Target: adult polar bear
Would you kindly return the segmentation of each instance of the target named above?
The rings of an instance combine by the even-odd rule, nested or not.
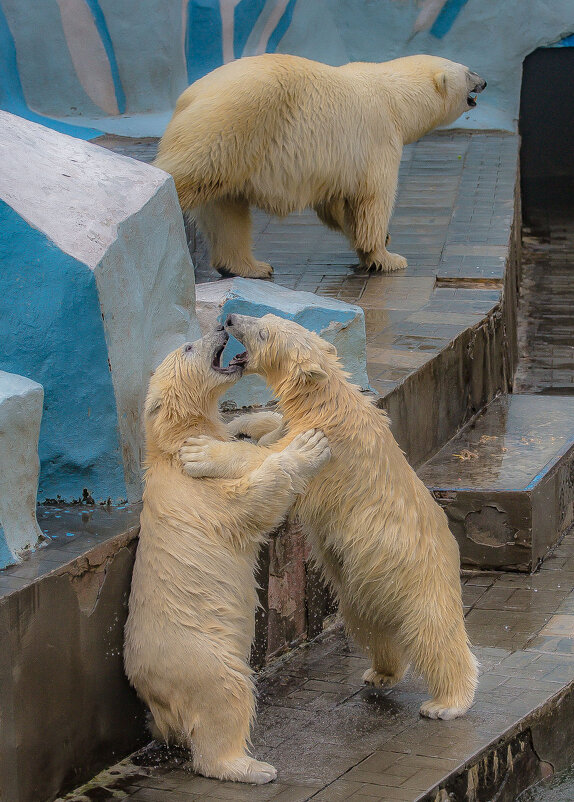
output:
[[[254,259],[251,243],[250,204],[278,217],[312,206],[324,223],[346,234],[364,266],[387,273],[407,266],[406,258],[386,251],[388,225],[394,202],[403,145],[416,140],[439,125],[450,123],[477,103],[470,93],[482,92],[487,82],[461,64],[429,55],[410,56],[383,63],[355,63],[334,67],[291,55],[267,54],[234,61],[217,69],[195,82],[180,96],[173,116],[161,141],[155,165],[173,175],[183,211],[192,212],[210,244],[212,266],[222,274],[261,278],[271,275],[271,265]]]

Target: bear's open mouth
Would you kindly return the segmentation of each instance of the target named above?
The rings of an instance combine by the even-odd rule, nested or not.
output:
[[[225,343],[216,349],[212,362],[212,369],[218,373],[230,375],[237,372],[242,371],[248,361],[248,356],[247,351],[237,355],[230,360],[229,364],[225,367],[221,365],[221,359],[226,343]]]
[[[476,98],[469,94],[467,98],[467,103],[469,107],[474,107],[477,105]]]

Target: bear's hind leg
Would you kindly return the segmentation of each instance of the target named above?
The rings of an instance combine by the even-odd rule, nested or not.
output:
[[[313,207],[320,221],[333,230],[341,232],[348,235],[345,224],[345,203],[343,199],[336,199],[336,200],[320,202]]]
[[[441,613],[437,613],[432,624],[418,622],[418,629],[410,642],[408,651],[415,668],[423,676],[433,697],[423,703],[420,709],[421,715],[429,718],[449,720],[463,715],[473,703],[477,682],[477,662],[470,650],[461,610],[459,614],[461,619],[453,625],[445,621],[442,627],[437,623]],[[412,632],[414,628],[406,627]]]
[[[389,630],[385,631],[374,632],[368,648],[372,661],[372,666],[363,675],[363,681],[369,685],[390,688],[397,684],[403,676],[408,666],[408,660],[403,650],[397,642],[396,634]]]
[[[247,754],[250,728],[255,712],[253,685],[248,677],[237,671],[222,665],[216,675],[212,677],[211,686],[202,693],[202,704],[195,720],[191,740],[194,770],[200,774],[222,780],[260,784],[270,782],[276,778],[278,771],[270,764],[256,760]]]
[[[346,631],[365,651],[371,659],[371,667],[365,671],[362,678],[364,683],[374,686],[390,688],[399,682],[408,667],[408,659],[397,638],[397,632],[389,628],[378,627],[366,618],[362,617],[356,610],[354,604],[343,596],[340,600],[339,609],[345,623]]]
[[[255,260],[252,252],[251,229],[251,219],[249,205],[246,200],[219,199],[195,208],[194,213],[197,224],[209,241],[211,252],[211,265],[223,275],[229,276],[233,275],[252,278],[268,278],[273,272],[270,264]]]

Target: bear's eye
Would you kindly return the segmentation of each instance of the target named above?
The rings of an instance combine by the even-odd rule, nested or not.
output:
[[[189,353],[193,351],[193,345],[192,343],[188,343],[184,345],[183,349],[184,353]]]
[[[264,341],[266,341],[268,338],[268,331],[263,329],[260,329],[259,332],[259,337]]]

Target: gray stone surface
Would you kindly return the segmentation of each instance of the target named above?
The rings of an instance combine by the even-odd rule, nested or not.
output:
[[[562,187],[561,195],[548,197],[548,183],[539,182],[533,203],[538,202],[529,212],[533,219],[533,225],[526,230],[523,245],[523,260],[519,324],[519,349],[520,357],[515,378],[515,392],[574,395],[574,283],[571,278],[574,261],[574,193],[571,183]]]
[[[39,525],[51,542],[20,564],[0,572],[0,628],[3,636],[0,657],[0,769],[2,802],[43,802],[54,799],[64,784],[69,787],[145,741],[144,712],[123,672],[123,633],[139,520],[139,508],[110,509],[98,506],[39,508]]]
[[[496,398],[419,469],[419,475],[445,509],[451,530],[459,543],[463,565],[485,568],[498,568],[527,571],[533,570],[574,521],[574,421],[571,397],[528,395],[506,395]]]
[[[39,470],[38,443],[42,413],[44,393],[41,385],[22,376],[0,371],[0,569],[11,563],[19,562],[23,554],[37,546],[42,541],[42,534],[36,519],[36,508]]]

